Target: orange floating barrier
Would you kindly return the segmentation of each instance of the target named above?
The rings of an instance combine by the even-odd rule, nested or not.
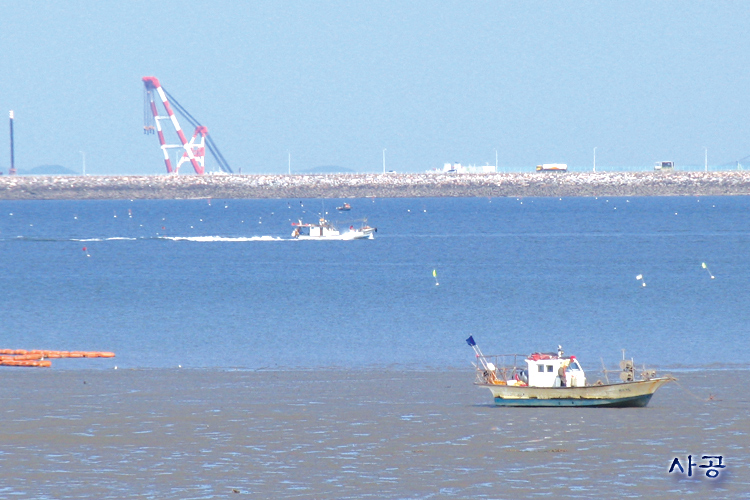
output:
[[[35,361],[29,360],[18,360],[16,361],[3,361],[2,364],[6,366],[32,367],[50,367],[52,363],[48,360],[39,360]]]
[[[51,367],[51,361],[44,358],[110,358],[115,357],[115,353],[111,352],[83,351],[52,351],[46,350],[0,349],[0,366],[46,367]]]
[[[27,354],[25,355],[21,355],[13,356],[14,359],[19,361],[26,360],[40,360],[43,358],[42,354]]]

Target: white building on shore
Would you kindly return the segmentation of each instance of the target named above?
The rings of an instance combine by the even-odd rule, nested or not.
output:
[[[455,173],[459,174],[466,173],[495,173],[497,169],[495,165],[489,165],[479,166],[473,165],[465,166],[460,163],[445,163],[443,169],[439,172],[448,173]]]

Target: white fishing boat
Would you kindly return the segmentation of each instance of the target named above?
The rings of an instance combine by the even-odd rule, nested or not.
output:
[[[530,355],[499,355],[485,356],[481,352],[471,335],[466,342],[474,349],[477,360],[475,385],[489,389],[497,406],[561,407],[565,406],[626,407],[645,407],[657,389],[668,382],[675,380],[672,376],[656,377],[656,370],[644,370],[640,375],[640,380],[635,380],[636,376],[633,361],[623,359],[620,363],[620,382],[610,383],[605,373],[606,383],[599,380],[591,385],[587,379],[584,371],[575,356],[565,356],[560,346],[557,353],[534,353]]]
[[[377,228],[373,228],[366,224],[366,220],[358,227],[351,225],[347,231],[342,232],[322,216],[317,224],[308,223],[304,223],[300,220],[292,223],[294,229],[291,235],[293,238],[303,240],[344,240],[367,239],[374,239],[374,233],[377,232]]]

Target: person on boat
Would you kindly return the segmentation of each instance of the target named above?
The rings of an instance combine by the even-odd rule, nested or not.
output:
[[[560,387],[566,387],[566,380],[565,371],[566,365],[563,361],[558,369],[558,374],[560,381]]]

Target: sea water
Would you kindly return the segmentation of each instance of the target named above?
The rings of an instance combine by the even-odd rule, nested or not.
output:
[[[475,356],[464,340],[471,334],[486,354],[556,351],[558,345],[578,358],[586,370],[615,365],[623,356],[658,369],[743,366],[750,326],[749,197],[472,198],[209,200],[0,201],[0,348],[115,351],[117,358],[104,360],[55,360],[55,368],[155,368],[174,367],[303,370],[326,368],[393,367],[400,369],[468,368]],[[364,220],[378,230],[373,240],[339,241],[299,241],[291,238],[292,221],[315,222],[323,216],[345,229]],[[353,205],[350,213],[336,210],[345,200]]]

